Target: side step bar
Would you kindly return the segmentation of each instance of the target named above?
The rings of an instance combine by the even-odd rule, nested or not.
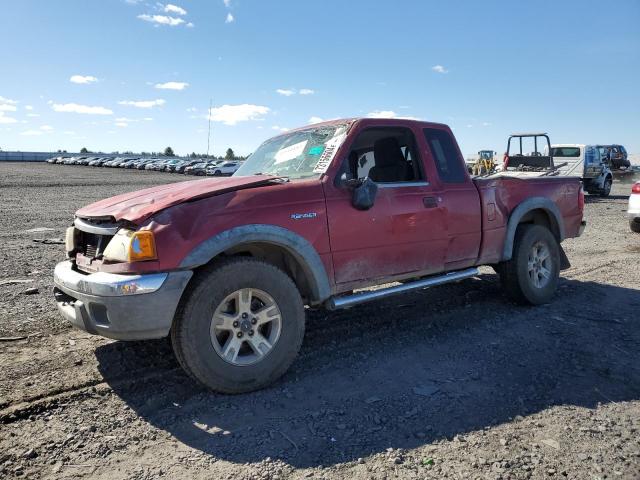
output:
[[[454,282],[475,276],[479,274],[478,268],[472,268],[451,272],[441,275],[425,278],[412,282],[378,290],[359,292],[354,294],[330,298],[326,303],[328,310],[334,310],[346,308],[371,301],[403,293],[414,290],[428,288]]]

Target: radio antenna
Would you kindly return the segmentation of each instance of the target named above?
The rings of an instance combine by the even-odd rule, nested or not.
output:
[[[208,130],[207,151],[207,157],[209,157],[210,147],[211,127],[211,115],[212,103],[212,99],[210,99],[209,107],[208,112]]]

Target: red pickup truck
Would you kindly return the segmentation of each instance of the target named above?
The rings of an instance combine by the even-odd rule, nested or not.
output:
[[[479,265],[493,265],[510,297],[519,303],[540,304],[552,300],[561,270],[570,266],[560,242],[582,234],[584,198],[579,178],[544,176],[521,178],[506,173],[471,180],[451,129],[442,124],[393,119],[344,119],[303,127],[265,141],[232,177],[197,180],[154,187],[109,198],[80,209],[66,235],[67,260],[55,266],[55,294],[59,310],[72,324],[90,333],[123,340],[160,338],[170,335],[178,361],[193,378],[212,389],[229,393],[245,392],[265,386],[280,377],[292,363],[302,343],[305,325],[305,305],[337,309],[415,289],[439,285],[477,275]],[[379,284],[384,288],[362,290]]]

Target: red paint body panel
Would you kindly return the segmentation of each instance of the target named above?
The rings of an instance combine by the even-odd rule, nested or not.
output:
[[[578,199],[581,186],[577,178],[545,177],[523,179],[504,177],[472,181],[467,175],[463,183],[445,183],[439,178],[432,155],[422,133],[422,128],[439,128],[453,136],[448,127],[441,124],[392,119],[354,119],[346,139],[325,174],[316,179],[279,184],[268,177],[258,176],[198,180],[161,186],[121,195],[94,203],[79,210],[76,215],[80,217],[111,217],[129,222],[154,232],[158,257],[156,261],[132,263],[107,263],[93,259],[90,268],[96,271],[144,273],[177,269],[188,254],[196,247],[217,234],[243,225],[260,224],[282,227],[307,240],[319,255],[334,293],[395,279],[432,274],[476,265],[496,263],[501,259],[509,215],[521,202],[531,197],[546,197],[555,203],[563,216],[566,237],[577,236],[583,214]],[[342,161],[347,158],[350,146],[360,130],[373,126],[405,127],[413,130],[426,179],[410,185],[379,188],[374,206],[368,211],[357,210],[351,206],[351,192],[337,185],[335,180]],[[293,219],[291,215],[314,213],[312,218]]]
[[[565,232],[565,239],[577,236],[583,216],[578,200],[581,188],[581,184],[579,178],[565,177],[540,177],[520,178],[504,176],[490,179],[478,179],[474,181],[480,194],[482,205],[482,244],[477,264],[488,264],[500,261],[505,240],[505,233],[510,214],[520,203],[531,197],[544,197],[556,204],[563,217]],[[494,216],[492,221],[488,218],[489,204],[495,205],[493,212]]]
[[[76,216],[84,218],[112,217],[116,220],[128,220],[134,223],[138,223],[161,210],[187,201],[191,201],[206,197],[270,182],[270,178],[262,176],[214,178],[188,181],[162,185],[119,195],[99,201],[82,208],[76,212]]]

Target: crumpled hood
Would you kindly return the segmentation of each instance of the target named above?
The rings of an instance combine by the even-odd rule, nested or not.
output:
[[[278,177],[260,176],[246,176],[240,177],[214,178],[173,183],[131,192],[112,197],[93,203],[78,210],[75,215],[82,218],[113,217],[116,221],[127,220],[136,223],[140,223],[154,214],[169,207],[185,202],[221,194],[236,190],[261,186],[277,181]]]

